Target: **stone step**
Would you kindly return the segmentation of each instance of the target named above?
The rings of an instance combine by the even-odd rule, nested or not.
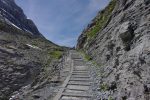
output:
[[[67,85],[66,89],[74,90],[78,90],[85,91],[89,90],[89,86],[76,85]]]
[[[89,71],[85,70],[86,71],[82,70],[77,70],[79,71],[74,70],[73,73],[89,73]]]
[[[74,97],[82,97],[91,98],[92,96],[92,95],[85,93],[76,93],[66,92],[61,94],[63,95],[61,96],[67,96],[71,97],[69,96]]]
[[[65,96],[61,96],[63,97],[59,100],[88,100],[90,98],[81,97],[77,97]]]
[[[91,79],[89,78],[71,78],[70,81],[91,81]]]
[[[81,75],[72,75],[71,78],[91,78],[89,76]]]
[[[91,85],[90,82],[81,82],[73,81],[69,81],[68,85],[77,85],[90,86]]]
[[[69,88],[65,88],[66,90],[79,91],[86,92],[87,90],[80,88],[81,89],[75,88],[77,89]]]
[[[77,75],[80,76],[78,75],[83,76],[89,76],[89,74],[87,73],[72,73],[72,75]]]
[[[88,72],[88,70],[82,70],[78,69],[80,70],[75,70],[72,72]]]
[[[75,65],[74,70],[80,71],[78,70],[84,71],[88,71],[88,67],[86,66],[76,66]]]
[[[68,92],[79,93],[86,93],[86,91],[85,90],[81,90],[71,89],[65,89],[64,92]]]
[[[72,74],[84,74],[89,75],[89,73],[87,72],[72,72]]]

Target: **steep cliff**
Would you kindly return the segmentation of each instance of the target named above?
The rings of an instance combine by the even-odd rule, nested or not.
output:
[[[150,21],[150,0],[112,0],[108,6],[104,10],[100,11],[96,17],[92,21],[84,31],[83,31],[78,40],[77,49],[82,50],[94,61],[99,65],[98,77],[100,85],[101,98],[106,99],[110,98],[116,100],[150,100],[150,82],[149,78],[150,74]]]
[[[26,89],[23,87],[27,86],[28,89],[33,91],[43,87],[50,82],[51,78],[58,72],[58,65],[61,61],[59,60],[62,56],[66,48],[57,45],[45,39],[39,32],[36,27],[31,20],[26,19],[26,17],[23,13],[23,12],[14,2],[14,0],[0,0],[0,100],[8,100],[13,93],[13,92],[18,93],[17,91],[21,88]]]
[[[40,33],[35,25],[32,20],[28,19],[27,18],[25,14],[24,14],[22,9],[18,6],[16,5],[14,0],[0,0],[0,20],[5,21],[5,23],[12,25],[19,29],[24,31],[29,32],[34,35],[37,35],[42,36],[42,34]]]

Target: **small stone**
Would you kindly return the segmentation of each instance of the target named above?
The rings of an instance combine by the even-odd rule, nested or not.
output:
[[[9,72],[13,72],[13,69],[12,68],[8,68],[7,71]]]
[[[33,94],[32,98],[33,97],[35,99],[37,99],[41,97],[42,96],[40,96],[37,94]]]
[[[101,89],[99,88],[97,88],[97,91],[101,91]]]

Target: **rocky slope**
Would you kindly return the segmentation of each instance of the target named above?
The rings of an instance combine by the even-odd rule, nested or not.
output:
[[[108,6],[104,10],[100,11],[96,17],[92,21],[84,31],[83,31],[78,40],[77,49],[82,50],[91,57],[87,57],[91,59],[99,65],[98,72],[97,71],[100,89],[99,91],[101,95],[102,100],[104,99],[115,100],[150,100],[150,78],[149,80],[150,74],[150,18],[150,0],[112,0]]]
[[[40,88],[44,88],[44,85],[50,83],[51,79],[58,71],[58,64],[60,63],[60,59],[66,49],[67,48],[61,47],[45,39],[39,32],[36,27],[31,20],[26,19],[26,17],[23,13],[23,12],[14,2],[14,0],[0,0],[0,12],[1,10],[0,17],[0,100],[8,100],[13,93],[13,92],[18,93],[17,91],[22,87],[28,85],[28,90],[32,91],[36,90]]]
[[[17,28],[30,33],[36,35],[42,36],[41,33],[40,33],[35,25],[32,20],[28,19],[27,18],[25,14],[24,14],[22,9],[18,6],[16,5],[14,0],[0,0],[0,20],[2,20],[11,25],[15,26]]]

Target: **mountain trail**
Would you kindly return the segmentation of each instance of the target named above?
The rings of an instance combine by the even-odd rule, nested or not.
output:
[[[70,50],[72,51],[69,51],[69,54],[67,58],[68,60],[69,67],[67,66],[63,66],[67,68],[63,68],[68,70],[66,70],[65,69],[62,75],[65,75],[67,71],[68,73],[69,71],[68,75],[62,85],[61,85],[59,90],[56,95],[53,99],[54,100],[92,100],[93,96],[91,91],[92,91],[91,89],[93,81],[93,80],[90,74],[90,70],[89,69],[87,65],[86,67],[86,63],[85,61],[81,55],[81,54],[74,50]]]

